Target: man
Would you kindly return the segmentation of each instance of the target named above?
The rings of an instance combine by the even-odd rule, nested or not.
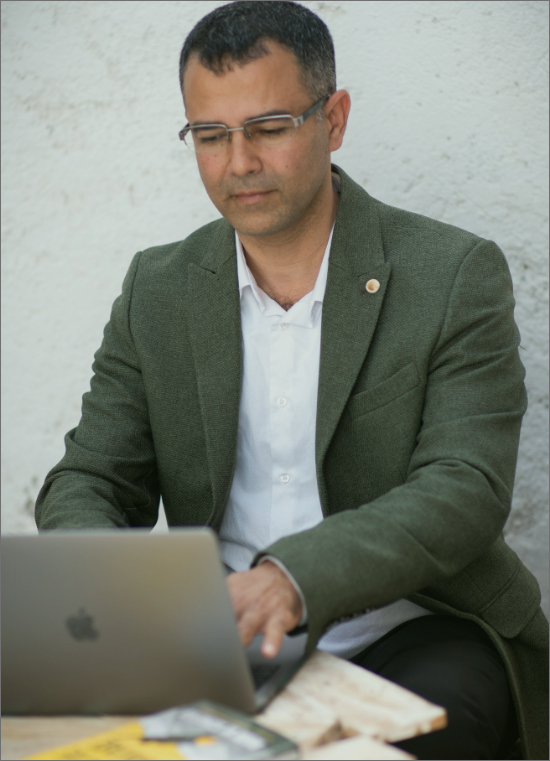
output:
[[[547,631],[537,583],[501,538],[509,508],[525,397],[508,268],[497,246],[468,233],[376,202],[329,160],[342,143],[350,107],[349,93],[336,90],[333,45],[325,24],[298,3],[239,2],[218,8],[200,21],[184,43],[179,73],[188,123],[179,135],[196,154],[202,182],[223,218],[197,231],[185,241],[136,254],[96,356],[91,391],[84,396],[81,423],[66,436],[67,454],[50,473],[36,503],[38,528],[153,526],[162,494],[169,525],[211,525],[219,534],[223,560],[232,572],[227,580],[243,644],[262,632],[264,655],[275,655],[284,633],[307,626],[309,651],[317,645],[371,669],[448,708],[449,729],[400,744],[421,758],[500,758],[509,753],[520,729],[525,758],[545,758],[544,704]]]

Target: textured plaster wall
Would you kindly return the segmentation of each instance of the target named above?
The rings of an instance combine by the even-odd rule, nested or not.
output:
[[[198,19],[220,2],[18,1],[2,2],[2,487],[4,532],[34,532],[33,504],[46,472],[63,454],[63,434],[79,421],[81,395],[88,387],[93,356],[133,253],[145,247],[181,239],[218,215],[201,186],[193,157],[186,154],[176,135],[185,122],[177,81],[178,56],[184,37]],[[523,429],[513,510],[506,528],[509,541],[541,581],[548,611],[547,425],[548,421],[547,362],[548,2],[535,1],[374,0],[369,2],[305,2],[327,22],[335,40],[339,85],[352,93],[352,111],[344,148],[333,158],[374,196],[386,202],[449,222],[497,241],[507,255],[513,275],[530,403]]]

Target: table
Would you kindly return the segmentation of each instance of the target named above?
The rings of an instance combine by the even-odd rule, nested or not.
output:
[[[283,690],[255,720],[295,741],[300,746],[300,759],[411,759],[407,753],[386,744],[446,727],[445,711],[403,688],[349,662],[317,650]],[[94,716],[14,717],[2,718],[2,761],[13,761],[67,743],[116,728],[139,717],[121,716]]]

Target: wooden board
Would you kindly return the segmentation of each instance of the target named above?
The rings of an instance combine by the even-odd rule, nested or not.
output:
[[[348,736],[357,733],[388,742],[394,742],[446,727],[446,713],[444,709],[377,675],[345,660],[317,650],[283,690],[256,719],[273,729],[287,735],[305,747],[311,747],[334,738],[339,731],[341,736]],[[322,727],[330,728],[331,737],[327,738],[322,735]],[[293,716],[300,716],[300,720],[293,720]],[[296,739],[292,734],[291,729],[296,732]]]

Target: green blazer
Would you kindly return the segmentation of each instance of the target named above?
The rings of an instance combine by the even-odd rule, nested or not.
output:
[[[541,611],[538,583],[503,540],[502,531],[510,508],[521,420],[526,407],[511,280],[505,260],[497,245],[462,230],[388,206],[372,198],[336,166],[341,179],[341,199],[334,229],[323,312],[316,436],[316,467],[324,521],[315,528],[284,538],[265,549],[286,564],[303,591],[307,605],[310,651],[329,625],[405,597],[433,611],[474,620],[489,634],[506,663],[517,707],[526,758],[547,758],[547,622]],[[208,525],[219,531],[235,468],[242,369],[242,345],[234,231],[223,218],[196,231],[184,241],[139,252],[132,262],[94,362],[91,390],[83,396],[82,421],[66,437],[66,454],[48,475],[35,507],[38,529],[154,526],[161,494],[170,526]],[[382,287],[375,293],[366,292],[365,281],[376,278]]]

